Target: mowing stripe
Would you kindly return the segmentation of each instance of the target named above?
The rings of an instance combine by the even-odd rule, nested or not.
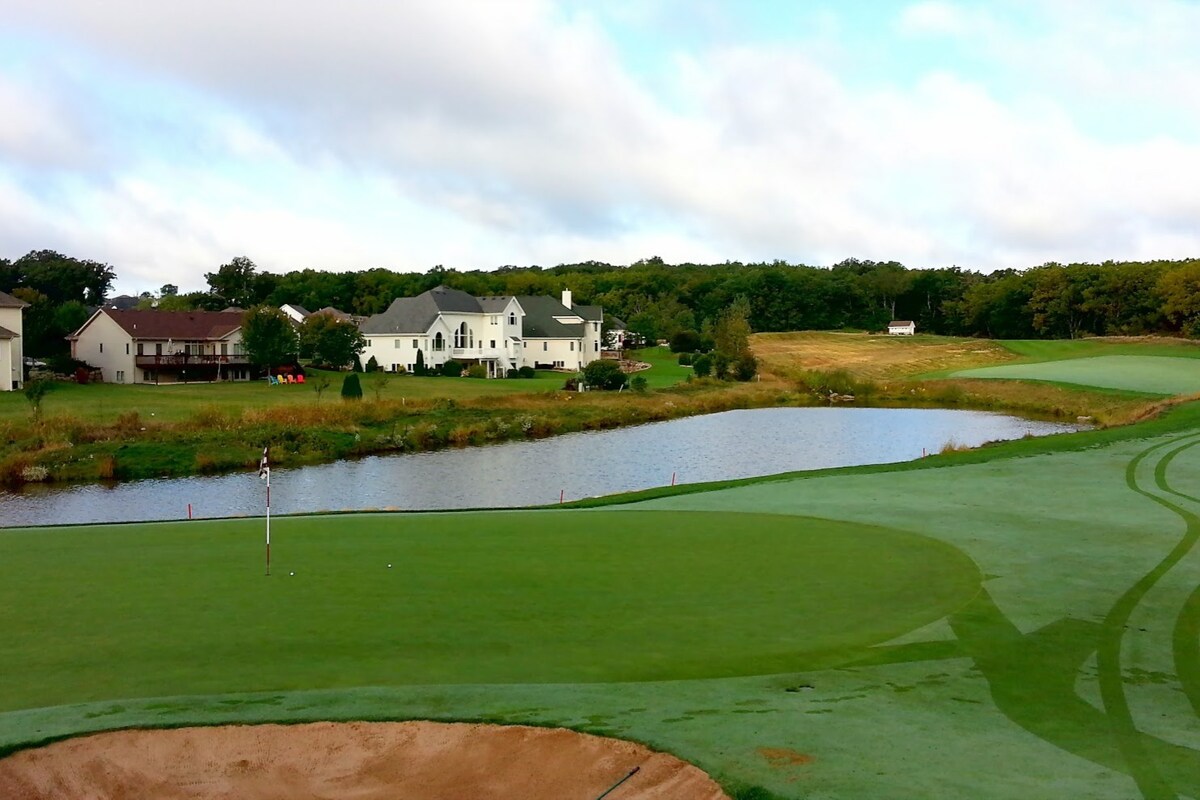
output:
[[[1124,689],[1121,665],[1121,649],[1125,629],[1132,613],[1153,586],[1192,549],[1200,535],[1200,518],[1169,501],[1141,487],[1137,477],[1137,469],[1148,457],[1167,447],[1176,446],[1155,464],[1155,484],[1166,491],[1165,469],[1175,455],[1200,443],[1200,439],[1193,438],[1178,445],[1179,439],[1153,446],[1136,455],[1126,466],[1126,483],[1130,489],[1175,513],[1183,519],[1187,526],[1184,537],[1158,564],[1125,592],[1114,605],[1104,619],[1097,654],[1100,693],[1116,741],[1143,796],[1148,800],[1165,800],[1179,797],[1158,769],[1135,725]]]

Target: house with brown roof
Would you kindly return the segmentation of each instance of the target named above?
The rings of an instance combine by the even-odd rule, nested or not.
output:
[[[13,391],[21,388],[23,379],[23,311],[28,304],[4,292],[0,292],[0,391]]]
[[[145,383],[158,384],[201,381],[249,380],[251,376],[250,364],[242,346],[241,333],[243,314],[239,311],[185,311],[129,310],[100,308],[69,338],[72,357],[100,369],[103,382],[115,383]]]

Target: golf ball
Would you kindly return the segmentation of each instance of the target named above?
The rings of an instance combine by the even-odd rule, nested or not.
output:
[[[389,569],[392,568],[392,564],[389,563],[387,566]]]
[[[295,572],[293,571],[289,573],[291,574],[289,575],[294,576],[295,574]]]

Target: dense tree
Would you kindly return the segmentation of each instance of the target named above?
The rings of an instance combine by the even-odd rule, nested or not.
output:
[[[328,313],[315,313],[306,318],[300,326],[298,346],[300,357],[311,359],[316,364],[341,370],[354,362],[356,358],[366,347],[366,341],[359,329],[353,322],[340,320]]]
[[[75,258],[63,255],[51,250],[32,251],[0,271],[0,290],[10,292],[19,287],[31,288],[45,295],[53,305],[73,300],[89,306],[96,306],[103,302],[115,278],[115,272],[110,266],[94,261]]]
[[[278,278],[270,274],[258,275],[256,264],[248,258],[240,256],[220,266],[216,272],[204,274],[211,293],[223,300],[224,305],[242,308],[247,308],[265,301],[277,284]]]
[[[714,327],[714,352],[729,362],[734,362],[748,352],[749,345],[748,341],[751,331],[749,323],[750,305],[746,297],[739,297],[722,313]]]
[[[242,330],[242,341],[250,362],[259,367],[270,369],[277,366],[293,362],[297,354],[297,336],[290,320],[280,309],[270,306],[257,306],[246,312],[243,317]]]

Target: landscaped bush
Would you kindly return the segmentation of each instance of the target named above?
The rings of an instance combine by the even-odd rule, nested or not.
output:
[[[375,372],[379,370],[379,365],[377,360],[375,356],[371,356],[368,360],[364,370],[371,373]]]
[[[471,378],[487,378],[487,368],[481,364],[473,364],[467,368],[467,376]]]
[[[341,391],[341,395],[344,400],[361,400],[363,393],[360,380],[357,372],[351,372],[344,377]]]
[[[608,360],[597,360],[588,364],[583,371],[584,382],[590,388],[608,390],[618,390],[626,384],[628,376],[622,371],[619,362]]]
[[[694,375],[701,378],[710,376],[712,373],[712,357],[708,355],[699,355],[693,360],[692,364]]]
[[[677,363],[681,366],[688,366],[692,365],[695,357],[694,353],[685,352],[678,355]]]
[[[518,371],[521,378],[530,379],[536,377],[536,372],[534,368],[530,366],[521,366]]]
[[[630,381],[630,389],[640,394],[647,392],[648,383],[646,378],[641,375],[634,375]]]
[[[506,378],[511,379],[516,379],[522,377],[518,369],[508,369],[506,373]]]
[[[449,377],[461,377],[464,369],[463,364],[455,359],[449,359],[441,366],[441,375]]]

